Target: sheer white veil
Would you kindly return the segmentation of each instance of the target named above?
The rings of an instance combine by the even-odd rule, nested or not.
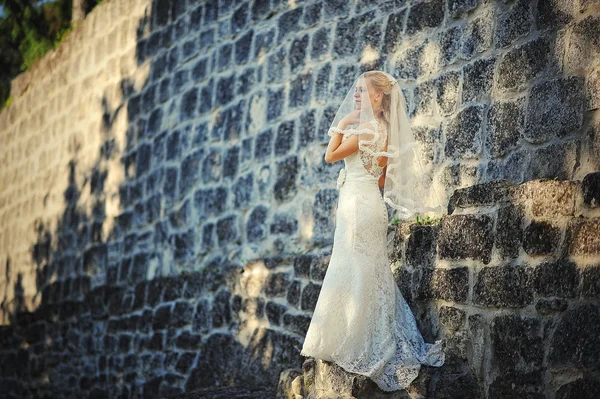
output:
[[[425,157],[412,133],[408,117],[405,99],[397,80],[388,73],[381,71],[371,71],[360,74],[348,91],[335,116],[328,132],[330,136],[336,133],[359,134],[359,150],[372,158],[375,163],[378,156],[387,158],[383,196],[384,202],[390,206],[399,218],[404,219],[432,212],[437,213],[442,212],[442,203],[434,187],[432,165],[425,162]],[[340,123],[349,113],[353,113],[353,123],[342,129]],[[377,106],[372,105],[368,90],[380,93]],[[387,139],[378,147],[381,135],[386,135]],[[380,103],[382,112],[374,112],[373,108],[378,109]],[[369,88],[357,94],[357,88]]]

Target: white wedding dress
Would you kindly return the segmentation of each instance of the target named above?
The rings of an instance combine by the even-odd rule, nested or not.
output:
[[[425,343],[418,329],[413,314],[397,286],[390,267],[387,250],[387,233],[388,221],[387,210],[378,186],[378,181],[383,169],[364,151],[360,150],[344,159],[345,168],[341,170],[338,180],[339,195],[336,214],[336,222],[333,247],[329,264],[300,355],[334,362],[349,372],[367,376],[386,392],[407,388],[418,375],[421,365],[441,366],[444,361],[441,339],[433,344]],[[375,145],[380,149],[385,141],[385,132],[380,132],[378,120],[372,119],[373,124],[377,130]],[[351,133],[345,133],[342,141],[346,139]]]

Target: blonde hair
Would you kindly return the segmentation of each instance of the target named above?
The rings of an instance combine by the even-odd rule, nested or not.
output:
[[[392,84],[388,75],[383,72],[379,71],[369,71],[364,73],[364,77],[369,79],[370,84],[376,92],[381,92],[383,93],[381,105],[382,107],[382,118],[388,130],[390,126],[391,98],[390,94],[392,89]]]

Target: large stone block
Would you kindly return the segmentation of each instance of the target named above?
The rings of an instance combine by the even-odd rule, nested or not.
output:
[[[494,318],[491,327],[491,332],[493,363],[496,368],[501,371],[508,370],[517,370],[522,371],[537,370],[541,369],[544,351],[540,322],[538,319],[520,316],[519,315],[501,315]]]
[[[321,27],[313,34],[311,48],[310,53],[311,59],[315,60],[319,60],[323,58],[327,54],[328,54],[331,47],[331,39],[330,41],[331,33],[331,29],[325,27]]]
[[[411,228],[410,235],[408,238],[405,257],[408,265],[415,267],[433,268],[436,255],[436,246],[437,226],[424,226],[412,225]]]
[[[549,255],[555,253],[559,247],[561,236],[561,229],[549,222],[533,220],[524,230],[523,239],[523,249],[530,255]]]
[[[430,0],[432,1],[423,2],[414,4],[410,9],[407,22],[406,33],[410,35],[420,32],[426,29],[434,28],[441,25],[444,19],[445,9],[445,0]]]
[[[465,323],[466,317],[466,311],[450,306],[441,306],[439,313],[440,324],[450,331],[457,331],[462,329]]]
[[[464,66],[463,70],[464,80],[462,87],[462,101],[463,103],[480,101],[490,95],[496,62],[496,58],[481,58],[483,59],[478,59]]]
[[[479,260],[486,264],[490,262],[491,258],[491,252],[494,239],[494,234],[492,230],[493,223],[490,217],[486,215],[457,215],[447,217],[442,220],[441,228],[438,237],[438,251],[442,259],[465,259],[470,258]]]
[[[517,197],[521,203],[531,202],[530,207],[532,216],[538,218],[555,218],[559,216],[572,216],[574,213],[574,200],[577,187],[577,183],[568,181],[539,180],[529,181],[519,186],[516,192]]]
[[[295,79],[291,82],[291,86],[289,98],[289,106],[290,108],[309,106],[310,98],[312,90],[312,74],[307,73],[300,75]]]
[[[268,274],[266,279],[264,289],[265,295],[276,297],[277,296],[284,296],[287,292],[288,287],[291,283],[291,278],[289,274],[282,272]]]
[[[544,28],[549,27],[555,28],[568,23],[572,20],[575,9],[573,1],[568,0],[540,0],[537,5],[536,21],[539,25],[539,26]]]
[[[305,315],[297,314],[286,313],[283,317],[283,324],[285,328],[294,333],[305,337],[307,331],[310,324],[311,318]]]
[[[493,103],[488,114],[485,138],[485,145],[488,151],[493,158],[502,157],[512,150],[518,147],[520,137],[523,133],[524,121],[524,106],[525,102],[522,98],[515,101],[498,101]]]
[[[462,80],[462,76],[460,72],[448,72],[439,77],[435,82],[437,87],[437,102],[439,111],[443,115],[449,115],[453,113],[459,105],[459,92]]]
[[[558,399],[568,399],[572,398],[585,399],[595,399],[600,391],[600,382],[597,378],[587,377],[579,378],[561,386],[556,393],[555,398]]]
[[[462,34],[462,26],[454,26],[441,33],[439,38],[440,60],[441,65],[448,65],[453,64],[456,60],[460,51]]]
[[[489,395],[495,399],[511,399],[516,398],[543,399],[546,397],[544,393],[544,376],[541,371],[523,372],[512,372],[502,373],[498,375],[491,384],[489,388]]]
[[[582,255],[597,256],[600,252],[600,217],[592,218],[583,218],[580,217],[571,219],[567,227],[566,242],[568,249],[570,255]]]
[[[290,71],[293,73],[300,69],[304,67],[307,51],[309,40],[309,35],[304,35],[304,36],[294,39],[290,47],[289,54],[289,59]]]
[[[600,171],[595,173],[591,173],[586,175],[583,180],[581,186],[584,204],[589,207],[595,208],[600,206]]]
[[[247,238],[249,242],[256,242],[265,239],[267,235],[267,230],[266,221],[268,213],[268,209],[261,204],[253,209],[248,218],[246,225],[246,232]]]
[[[496,81],[499,89],[504,92],[509,91],[519,91],[521,90],[544,71],[549,61],[550,51],[550,46],[549,39],[545,37],[540,37],[522,45],[509,50],[499,62],[496,74]]]
[[[513,185],[506,180],[500,180],[473,185],[468,187],[455,190],[449,201],[449,209],[451,213],[457,208],[466,208],[488,206],[492,206],[499,203],[507,203],[513,190]]]
[[[512,6],[498,16],[495,33],[495,43],[497,47],[505,47],[511,44],[520,37],[527,34],[531,30],[533,19],[531,8],[531,2],[527,0],[519,0],[514,2]]]
[[[449,158],[473,158],[478,156],[481,151],[481,133],[484,110],[484,106],[477,105],[468,107],[459,112],[456,117],[450,120],[445,127],[446,144],[445,145],[445,155]]]
[[[518,308],[526,306],[532,302],[533,298],[533,292],[531,280],[531,270],[521,266],[494,266],[482,268],[477,275],[473,289],[473,302],[479,305],[487,307],[507,307]]]
[[[298,7],[296,8],[282,13],[278,20],[278,29],[277,44],[280,44],[287,36],[289,34],[300,31],[299,23],[303,13],[303,7]]]
[[[582,125],[582,119],[584,107],[584,79],[579,77],[571,77],[540,83],[533,86],[527,109],[526,122],[524,138],[532,143],[543,143],[555,138],[560,138],[570,135],[576,134]]]
[[[582,283],[581,292],[583,298],[594,299],[600,299],[600,265],[588,265],[583,269],[582,274]]]
[[[321,288],[321,285],[313,283],[314,282],[309,282],[302,291],[301,302],[301,306],[302,310],[309,311],[314,311],[315,306],[318,299]]]
[[[562,316],[551,339],[549,350],[548,358],[550,365],[556,368],[569,367],[597,369],[600,365],[600,309],[597,304],[587,303],[573,307],[565,312]]]
[[[418,292],[417,299],[427,299],[432,298],[461,303],[466,303],[468,294],[469,276],[469,271],[467,267],[459,267],[450,269],[437,269],[433,270],[427,269],[422,269]]]
[[[536,266],[533,272],[533,285],[537,294],[543,296],[552,296],[568,298],[574,298],[577,294],[577,289],[579,285],[579,271],[576,264],[564,259],[555,261],[545,262]]]
[[[517,258],[519,255],[519,251],[523,238],[523,230],[522,226],[523,222],[523,209],[513,204],[508,204],[498,210],[498,218],[496,221],[496,240],[495,244],[499,254],[502,259],[513,258]]]
[[[461,48],[460,55],[462,59],[470,60],[491,47],[493,39],[494,14],[493,9],[488,7],[489,8],[483,10],[477,17],[471,20],[463,31],[461,42]]]

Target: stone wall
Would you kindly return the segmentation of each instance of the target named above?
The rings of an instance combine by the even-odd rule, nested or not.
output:
[[[395,232],[391,250],[392,269],[402,292],[417,319],[417,323],[427,342],[445,339],[446,362],[441,368],[422,367],[420,375],[407,390],[386,394],[363,376],[347,373],[335,364],[308,358],[302,368],[286,370],[281,376],[279,388],[282,397],[294,399],[294,392],[306,397],[392,398],[506,399],[519,398],[591,399],[598,397],[600,388],[600,172],[586,176],[582,181],[534,180],[518,185],[502,180],[457,190],[450,200],[451,214],[443,217],[439,224],[419,225],[412,222],[402,222]]]
[[[260,384],[275,384],[280,369],[297,365],[299,349],[332,243],[336,201],[335,178],[343,163],[327,164],[323,157],[328,139],[326,130],[342,94],[359,72],[380,68],[397,76],[405,91],[415,133],[432,167],[434,180],[448,201],[456,189],[505,178],[516,183],[539,178],[579,180],[600,168],[599,64],[600,6],[594,1],[395,0],[361,1],[104,0],[58,49],[12,82],[12,105],[0,114],[0,323],[7,325],[2,331],[2,387],[44,395],[129,395],[151,391],[164,393],[243,382],[252,374]],[[473,243],[454,250],[460,255],[476,247],[485,263],[486,243]],[[489,229],[489,220],[478,217],[463,223]]]

